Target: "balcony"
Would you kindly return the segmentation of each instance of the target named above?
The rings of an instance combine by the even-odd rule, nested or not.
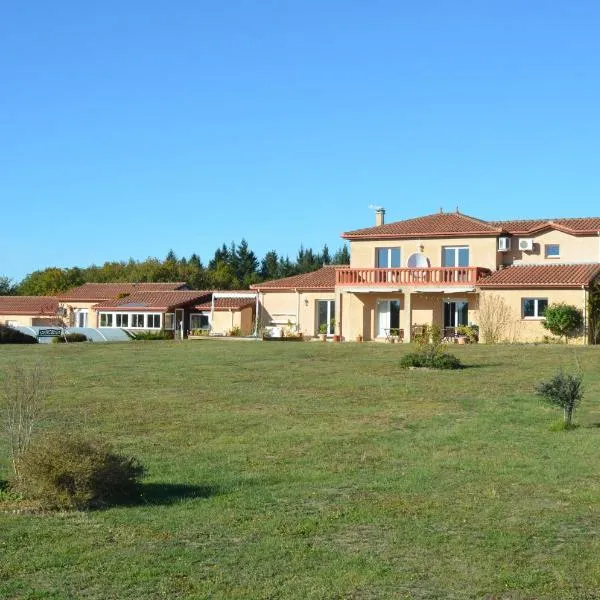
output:
[[[340,268],[336,269],[336,286],[369,287],[428,286],[469,286],[474,285],[481,279],[491,273],[489,269],[478,267],[435,267],[431,268]]]

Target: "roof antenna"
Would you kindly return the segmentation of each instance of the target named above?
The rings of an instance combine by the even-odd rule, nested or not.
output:
[[[440,207],[439,213],[442,214],[443,214],[443,207]]]
[[[456,209],[456,213],[459,214],[459,208],[457,204]]]

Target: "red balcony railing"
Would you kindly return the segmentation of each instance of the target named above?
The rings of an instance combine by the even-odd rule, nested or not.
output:
[[[481,278],[490,274],[490,270],[479,267],[434,267],[430,268],[395,268],[390,269],[378,268],[336,268],[336,285],[341,286],[396,286],[403,285],[407,286],[468,285],[473,285]]]

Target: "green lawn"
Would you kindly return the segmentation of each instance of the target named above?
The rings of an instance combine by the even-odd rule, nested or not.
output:
[[[600,349],[553,346],[470,346],[451,349],[470,367],[460,372],[400,371],[396,365],[406,346],[372,344],[252,343],[205,341],[0,347],[0,367],[12,361],[48,363],[57,375],[45,426],[88,430],[106,436],[123,452],[136,455],[150,470],[144,486],[145,505],[85,513],[24,515],[0,512],[0,598],[94,598],[98,599],[265,598],[331,599],[409,598],[580,599],[600,597]],[[551,432],[548,427],[562,415],[533,396],[534,384],[563,365],[572,368],[576,351],[585,372],[586,395],[576,418],[582,427],[572,432]],[[4,446],[0,446],[0,477],[10,474]]]

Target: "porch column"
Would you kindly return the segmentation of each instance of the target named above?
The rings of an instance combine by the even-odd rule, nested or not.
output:
[[[405,292],[404,297],[405,327],[404,338],[405,342],[410,343],[412,340],[412,305],[411,307],[412,300],[412,296],[410,292]]]
[[[343,315],[342,302],[342,292],[337,290],[336,289],[335,304],[335,317],[336,325],[335,329],[333,333],[342,336]]]

